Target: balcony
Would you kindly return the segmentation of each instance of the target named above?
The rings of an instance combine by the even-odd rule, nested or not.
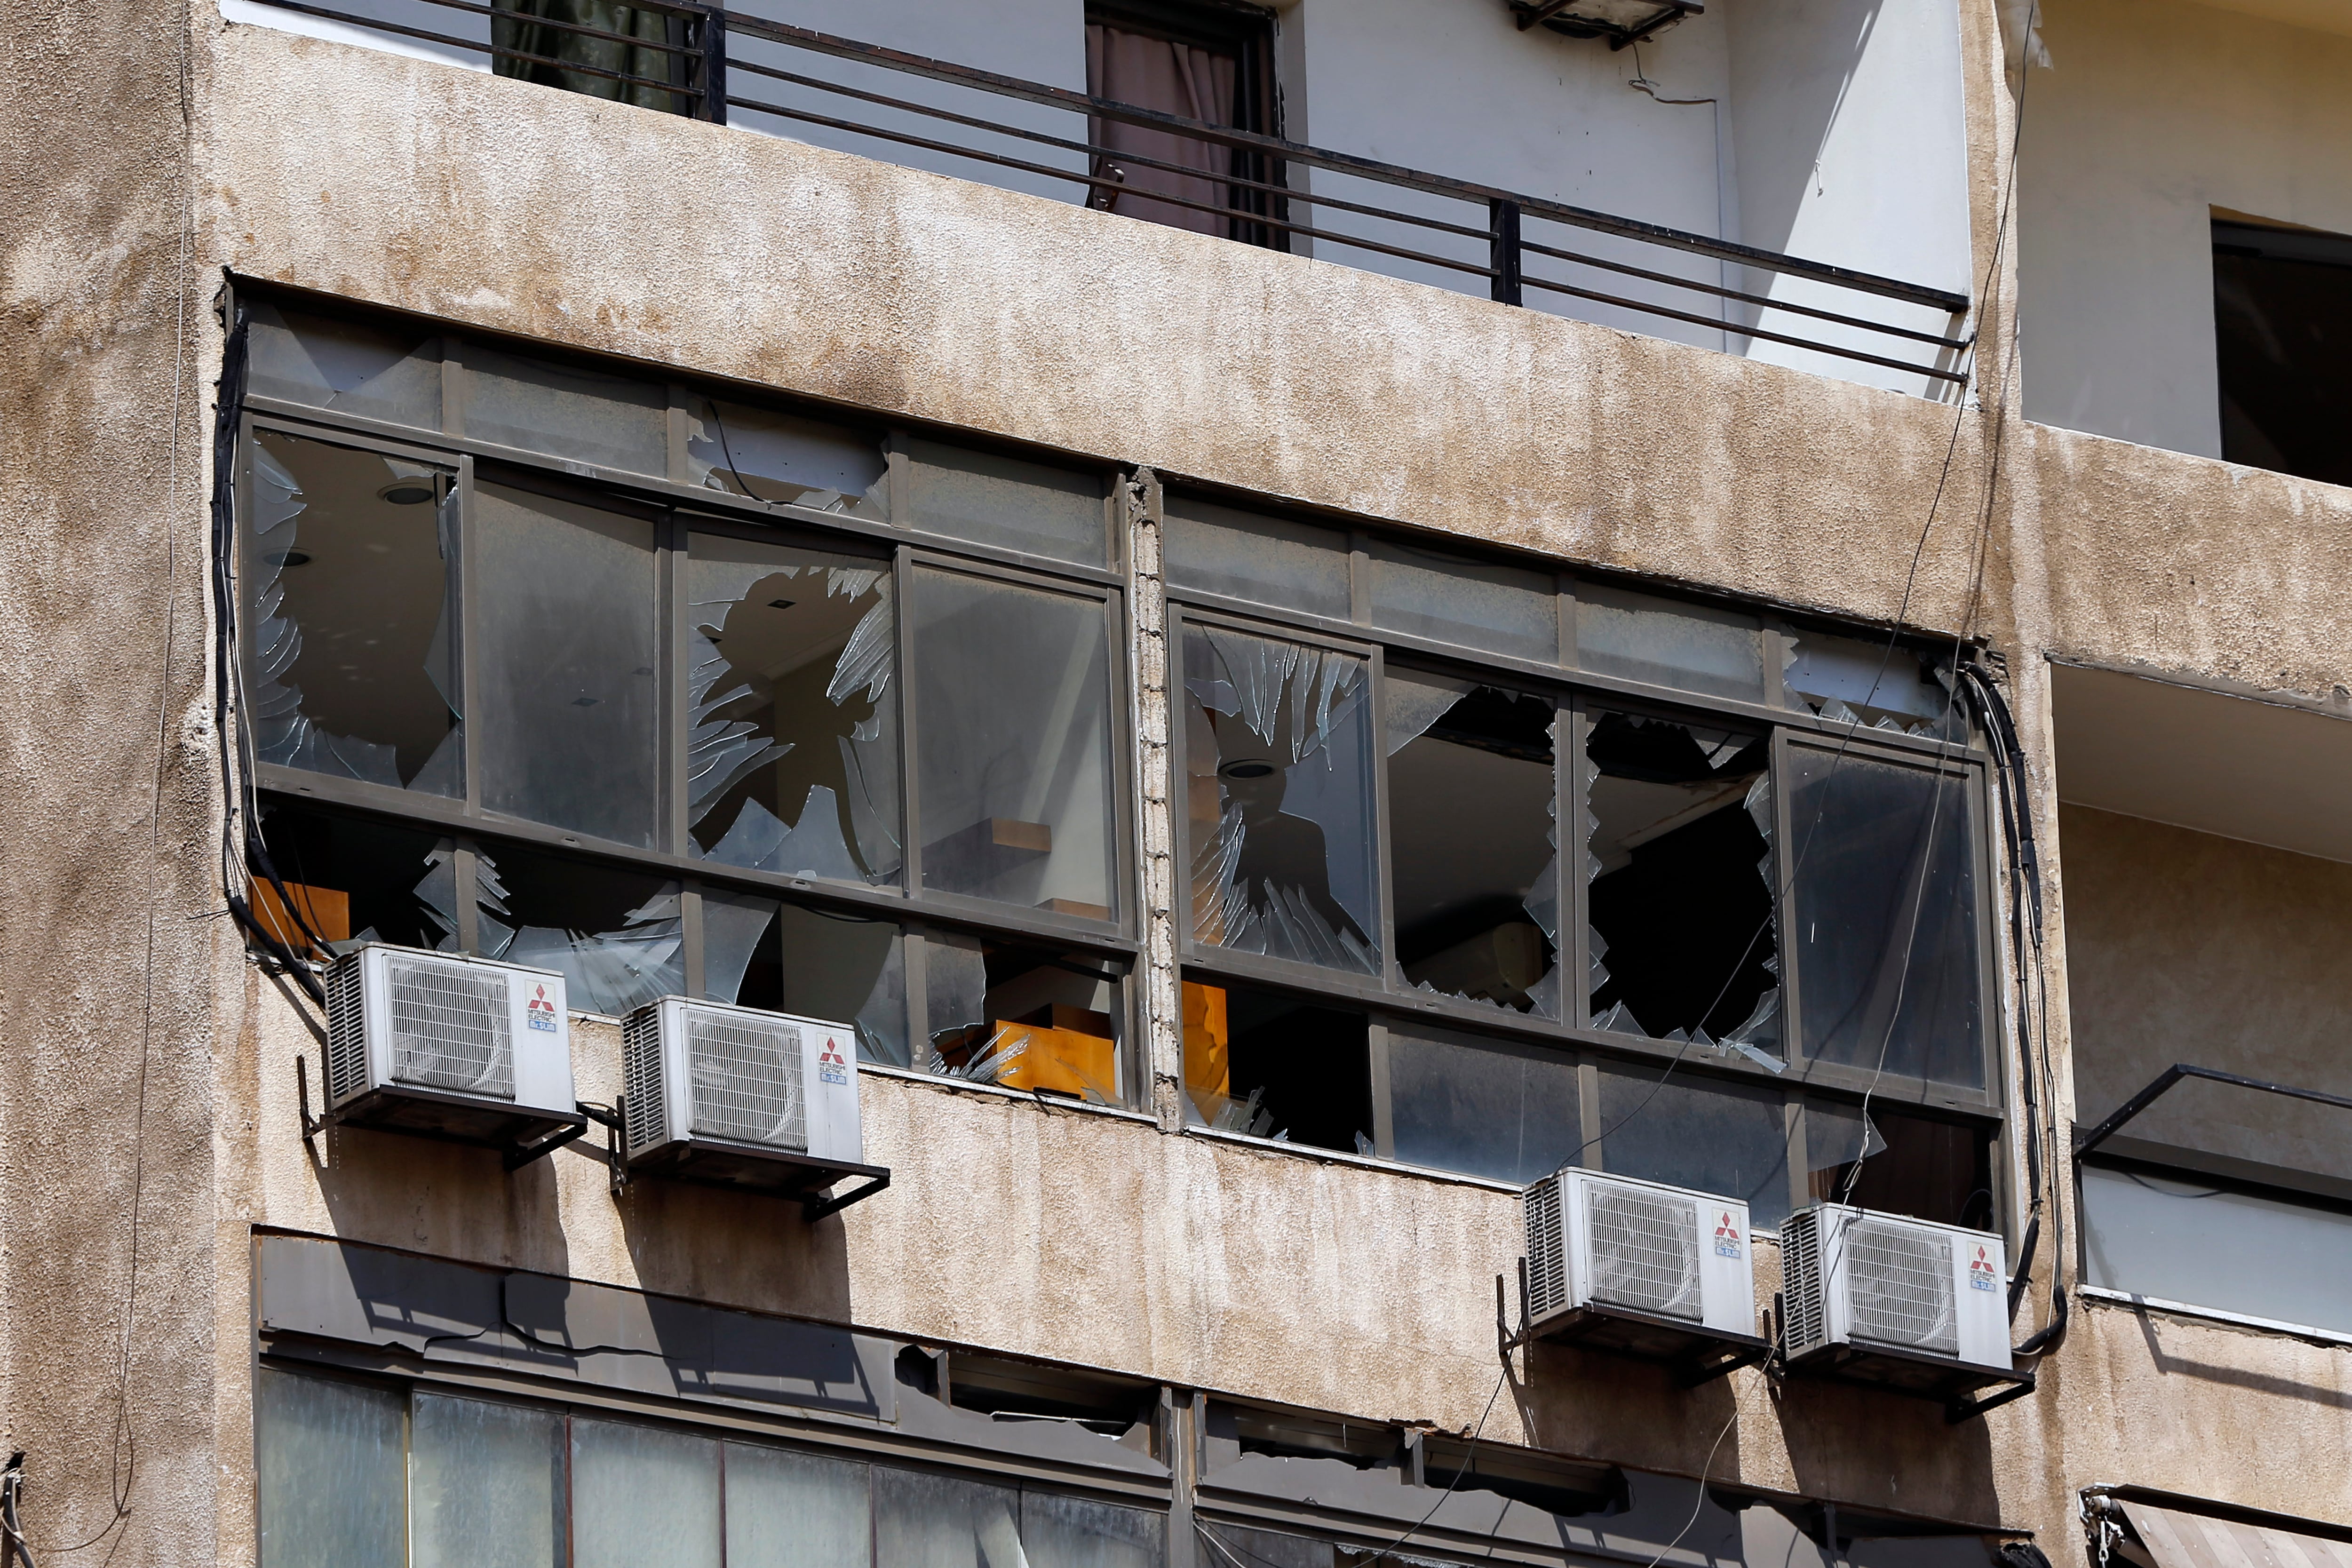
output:
[[[1623,50],[1517,23],[1508,8],[1474,5],[1403,18],[1450,29],[1426,37],[1366,33],[1312,0],[1280,15],[1201,10],[1210,30],[1173,43],[1119,8],[1089,6],[1086,28],[1033,26],[1021,6],[983,25],[893,5],[857,7],[856,24],[1063,79],[1043,81],[682,0],[612,9],[605,26],[469,0],[223,0],[225,16],[425,58],[821,145],[1633,331],[1927,397],[1957,398],[1969,384],[1969,265],[1956,58],[1908,20],[1853,58],[1790,74],[1770,57],[1796,46],[1754,16],[1740,28],[1697,14]],[[1115,65],[1128,39],[1205,73],[1191,115],[1129,100],[1169,94]],[[1732,237],[1762,233],[1826,243],[1839,263],[1806,259]],[[1491,179],[1431,173],[1376,153],[1455,154]],[[1309,117],[1341,132],[1330,147],[1276,133]],[[1566,198],[1620,196],[1634,216]]]

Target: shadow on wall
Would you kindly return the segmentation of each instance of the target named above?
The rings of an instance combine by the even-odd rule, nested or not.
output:
[[[2167,1351],[2159,1335],[2155,1313],[2144,1306],[2130,1308],[2154,1368],[2160,1373],[2181,1375],[2273,1396],[2295,1399],[2352,1412],[2352,1387],[2336,1387],[2184,1357]],[[2235,1331],[2205,1328],[2195,1331],[2226,1337],[2227,1342],[2242,1346],[2260,1344],[2260,1341]],[[2340,1366],[2341,1350],[2330,1347],[2315,1351],[2333,1367]]]
[[[1819,192],[1835,131],[1882,18],[1885,0],[1761,0],[1732,9],[1733,105],[1739,198],[1739,238],[1746,244],[1787,253],[1795,238],[1809,191]],[[1840,255],[1809,258],[1864,267]]]
[[[1990,1432],[1983,1416],[1956,1425],[1948,1423],[1940,1402],[1793,1376],[1782,1384],[1776,1409],[1796,1489],[1806,1495],[1959,1520],[1991,1522],[2003,1516],[1992,1467]]]

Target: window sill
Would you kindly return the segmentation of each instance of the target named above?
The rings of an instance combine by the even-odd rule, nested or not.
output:
[[[1526,1189],[1520,1184],[1320,1147],[1234,1132],[1197,1124],[1188,1124],[1181,1129],[1185,1135],[1261,1152],[1296,1156],[1394,1175],[1419,1178],[1517,1196]]]
[[[979,1083],[893,1066],[861,1061],[858,1065],[859,1073],[899,1080],[950,1093],[965,1093],[1038,1105],[1051,1110],[1088,1114],[1158,1127],[1158,1119],[1153,1115],[1122,1107],[1104,1105],[992,1084]]]
[[[2352,1348],[2352,1331],[2326,1329],[2237,1313],[2083,1283],[2075,1288],[2078,1295],[2086,1300],[2120,1307],[2136,1311],[2151,1310],[2294,1338],[2326,1346]]]

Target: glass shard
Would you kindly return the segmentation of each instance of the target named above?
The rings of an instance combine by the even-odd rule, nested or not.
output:
[[[428,430],[438,430],[441,426],[443,340],[261,301],[249,306],[247,390],[254,394]]]
[[[732,495],[888,521],[888,509],[883,480],[887,464],[877,444],[850,431],[777,411],[698,396],[692,400],[686,427],[689,482]]]
[[[1555,709],[1549,701],[1505,689],[1391,669],[1384,683],[1397,958],[1408,984],[1522,1012],[1558,1017]]]
[[[487,957],[564,973],[569,1005],[575,1010],[617,1017],[663,995],[684,993],[683,931],[678,884],[520,848],[486,847],[475,858],[480,952]]]
[[[1799,711],[1813,711],[1827,719],[1921,735],[1963,740],[1967,733],[1967,716],[1956,695],[1943,685],[1917,650],[1902,643],[1874,642],[1803,630],[1796,638],[1783,679],[1787,705]]]
[[[895,620],[887,561],[707,533],[690,535],[688,562],[688,782],[689,834],[697,853],[727,864],[790,874],[881,884],[895,882],[899,867]]]
[[[1373,1131],[1367,1019],[1361,1013],[1313,1005],[1293,996],[1244,987],[1186,982],[1186,1087],[1191,1121],[1220,1130],[1353,1152]]]
[[[249,668],[247,697],[257,756],[261,762],[446,796],[463,795],[462,696],[452,652],[458,507],[454,470],[264,429],[248,448],[253,480],[244,554]]]
[[[1196,942],[1364,973],[1378,973],[1367,663],[1359,656],[1207,626],[1189,626],[1183,641],[1193,938]]]
[[[1124,975],[1091,955],[1066,954],[958,933],[936,932],[925,938],[925,973],[930,1021],[929,1069],[943,1075],[1110,1106],[1125,1103],[1123,1057],[1125,1003]]]

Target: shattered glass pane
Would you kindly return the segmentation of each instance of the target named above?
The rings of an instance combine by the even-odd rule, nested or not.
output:
[[[464,791],[462,695],[453,651],[459,510],[454,470],[264,429],[252,443],[244,578],[247,591],[247,706],[258,761],[453,797]]]
[[[576,366],[505,353],[471,340],[463,348],[467,389],[463,434],[474,439],[657,476],[668,472],[668,393],[665,386]]]
[[[477,527],[474,583],[480,802],[488,809],[642,847],[654,843],[659,766],[656,562],[651,524],[588,506],[478,482],[474,495]]]
[[[1695,691],[1761,702],[1764,693],[1759,618],[1706,605],[1668,600],[1591,582],[1579,582],[1576,591],[1579,663],[1586,670]]]
[[[1103,484],[1097,475],[1072,472],[1017,459],[915,440],[908,444],[908,477],[912,526],[930,532],[1099,567],[1105,564],[1108,526]]]
[[[1803,746],[1790,750],[1790,824],[1796,843],[1794,950],[1801,965],[1802,1047],[1810,1057],[1863,1069],[1979,1089],[1984,1085],[1976,851],[1968,779],[1945,772]]]
[[[249,393],[430,430],[441,427],[442,340],[257,301],[248,307],[248,362],[246,384]]]
[[[1992,1229],[1990,1135],[1988,1129],[1905,1114],[1879,1096],[1867,1106],[1809,1098],[1805,1136],[1811,1194],[1816,1201],[1848,1203],[1865,1208],[1973,1228]]]
[[[457,904],[453,844],[432,832],[392,826],[369,818],[319,809],[284,797],[264,795],[260,806],[260,833],[273,865],[320,939],[351,944],[372,941],[423,949],[454,950]],[[273,903],[275,889],[257,884],[251,897],[260,904]]]
[[[878,445],[850,431],[772,410],[698,396],[692,400],[687,422],[688,476],[692,483],[726,493],[888,521],[887,504],[882,487],[887,463]]]
[[[688,563],[688,820],[695,853],[727,864],[790,874],[880,884],[894,883],[901,865],[896,629],[889,560],[695,532]]]
[[[1391,668],[1383,684],[1397,956],[1407,982],[1422,988],[1557,1018],[1558,878],[1554,731],[1555,707],[1549,700],[1487,685]]]
[[[1775,1091],[1714,1081],[1681,1069],[1663,1078],[1661,1067],[1604,1066],[1600,1076],[1602,1127],[1601,1167],[1611,1173],[1743,1200],[1749,1205],[1751,1223],[1759,1228],[1776,1228],[1790,1211],[1783,1096]]]
[[[1187,626],[1183,642],[1192,926],[1195,942],[1368,974],[1379,973],[1368,662],[1358,656],[1209,626]]]
[[[1795,640],[1783,679],[1787,706],[1837,721],[1916,735],[1964,740],[1968,732],[1965,710],[1915,648],[1806,631]]]
[[[1239,1133],[1369,1155],[1374,1149],[1367,1018],[1360,1013],[1320,1006],[1285,994],[1188,981],[1186,1090],[1188,1123]],[[1204,1014],[1205,1030],[1191,1021],[1194,1012]]]
[[[1582,1163],[1580,1101],[1575,1061],[1539,1049],[1477,1041],[1469,1037],[1401,1031],[1391,1025],[1387,1049],[1395,1158],[1401,1162],[1525,1184],[1566,1165]]]
[[[1100,601],[920,566],[914,593],[917,773],[923,839],[922,880],[930,889],[1105,921],[1114,919],[1112,858],[1115,836],[1107,605]]]
[[[1350,559],[1346,533],[1286,519],[1244,512],[1173,494],[1165,499],[1162,540],[1164,576],[1171,588],[1198,590],[1344,621],[1350,617]]]
[[[1613,710],[1595,710],[1587,741],[1590,1006],[1594,1028],[1696,1045],[1780,1069],[1779,961],[1775,932],[1768,741],[1755,732]]]
[[[944,1076],[1106,1105],[1125,1104],[1122,1046],[1126,1006],[1124,974],[1096,955],[1064,953],[956,932],[933,931],[923,938],[929,1054],[919,1067]]]
[[[1548,663],[1557,661],[1559,647],[1559,607],[1555,580],[1549,573],[1423,550],[1393,542],[1374,542],[1370,556],[1373,624],[1385,629]]]
[[[705,891],[702,896],[704,994],[709,999],[853,1026],[863,1060],[908,1067],[907,1003],[900,929],[893,922],[750,895]]]
[[[576,1011],[618,1016],[664,995],[684,994],[683,929],[678,884],[511,847],[484,847],[475,860],[480,956],[560,972],[566,976],[568,1003]]]

